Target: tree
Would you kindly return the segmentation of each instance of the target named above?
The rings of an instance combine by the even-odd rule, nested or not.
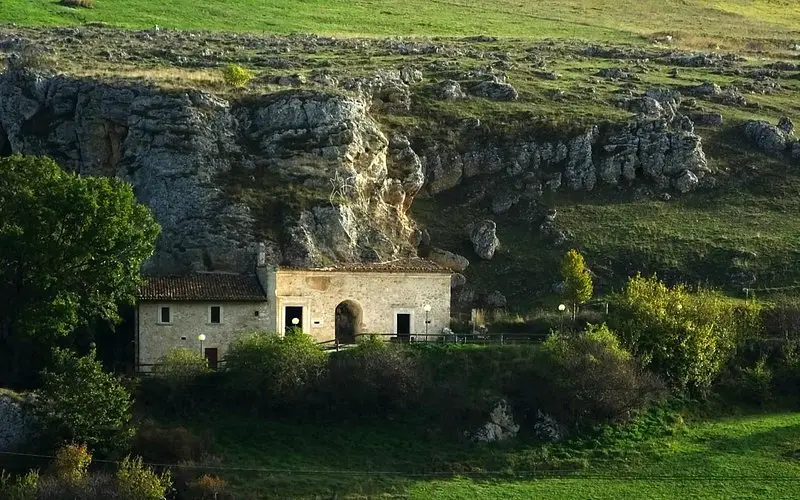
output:
[[[15,384],[31,383],[25,377],[35,373],[37,355],[45,354],[58,338],[68,335],[77,327],[95,319],[118,321],[118,304],[133,302],[140,282],[140,266],[152,253],[159,228],[148,208],[136,201],[131,186],[118,178],[84,177],[64,171],[51,158],[16,155],[0,159],[0,366],[6,367]]]
[[[576,250],[572,249],[565,254],[561,264],[561,272],[565,287],[564,291],[566,298],[572,303],[572,319],[575,320],[577,309],[579,304],[583,304],[591,298],[593,291],[593,286],[591,276],[585,265],[584,257]]]
[[[106,451],[124,448],[132,436],[131,415],[132,401],[130,393],[115,376],[104,371],[92,350],[87,356],[79,357],[69,350],[55,348],[53,352],[54,366],[42,372],[43,386],[36,393],[32,408],[36,423],[45,439],[57,443],[85,443],[94,448]]]
[[[760,309],[758,303],[739,303],[712,290],[700,290],[693,293],[684,285],[668,286],[654,276],[648,278],[637,275],[630,278],[624,291],[612,297],[609,324],[625,344],[644,366],[660,376],[673,387],[680,390],[702,391],[711,384],[734,351],[738,342],[747,336],[759,332],[761,320]]]

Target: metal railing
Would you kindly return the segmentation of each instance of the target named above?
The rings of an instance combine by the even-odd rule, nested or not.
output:
[[[389,342],[410,343],[464,344],[476,344],[481,345],[498,344],[503,345],[529,343],[539,343],[545,340],[548,334],[544,333],[505,333],[501,332],[461,333],[438,333],[403,335],[392,333],[365,333],[355,335],[355,343],[344,343],[336,339],[316,343],[325,350],[338,351],[357,344],[360,339],[371,338],[386,338]]]

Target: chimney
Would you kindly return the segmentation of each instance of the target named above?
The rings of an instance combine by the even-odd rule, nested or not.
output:
[[[262,242],[257,243],[256,264],[256,268],[262,268],[266,266],[266,245]]]

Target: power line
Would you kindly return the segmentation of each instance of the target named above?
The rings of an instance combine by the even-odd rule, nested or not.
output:
[[[567,469],[550,469],[510,472],[497,470],[452,472],[448,471],[415,472],[393,471],[371,471],[316,469],[297,469],[242,467],[231,467],[212,465],[174,464],[143,462],[144,465],[161,468],[179,468],[209,471],[248,472],[271,474],[331,474],[345,476],[388,476],[411,477],[468,477],[497,476],[513,478],[623,481],[647,481],[651,480],[674,481],[765,481],[779,482],[798,481],[800,475],[786,476],[764,476],[722,475],[704,475],[646,474],[645,475],[591,472],[585,472]],[[56,456],[13,452],[0,452],[0,455],[7,455],[49,459],[54,460]],[[120,461],[97,459],[92,462],[112,464],[120,464]]]

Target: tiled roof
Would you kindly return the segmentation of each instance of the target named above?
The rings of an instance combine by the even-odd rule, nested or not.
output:
[[[303,268],[282,266],[278,269],[289,270],[325,271],[332,272],[361,272],[394,273],[439,273],[452,274],[451,271],[430,260],[419,258],[407,258],[384,262],[346,263],[338,263],[328,267]]]
[[[172,301],[176,300],[191,301],[266,301],[267,297],[255,275],[210,273],[179,276],[148,277],[139,291],[139,299],[143,301]]]

